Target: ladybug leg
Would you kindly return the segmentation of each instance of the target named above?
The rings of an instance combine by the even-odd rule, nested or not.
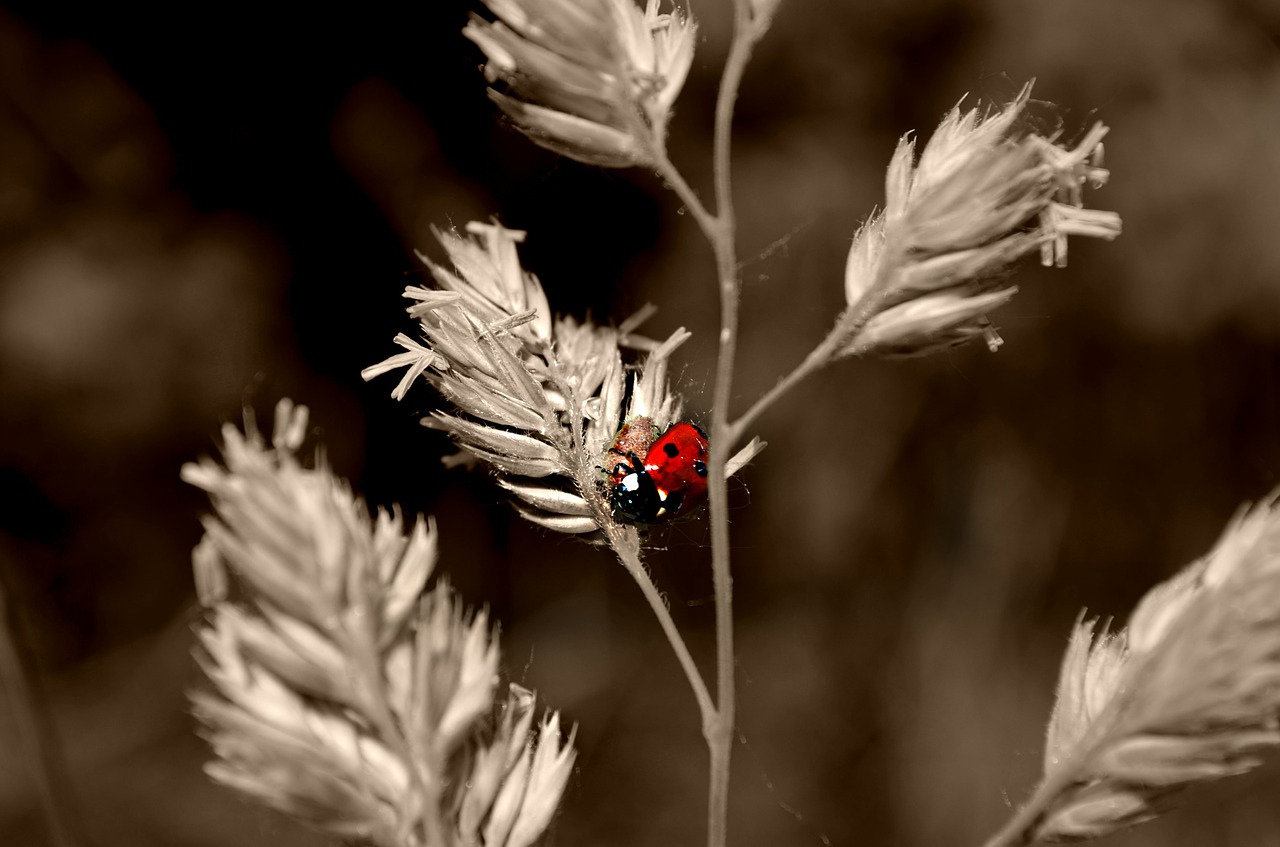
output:
[[[607,473],[614,474],[622,473],[624,474],[636,473],[639,469],[643,467],[643,462],[636,453],[629,451],[625,453],[615,448],[610,448],[609,452],[623,457],[632,463],[630,465],[624,462],[619,462],[614,465],[612,470],[609,471],[602,467],[597,466],[598,469]]]

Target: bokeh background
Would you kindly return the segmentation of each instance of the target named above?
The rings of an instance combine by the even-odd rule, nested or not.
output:
[[[692,221],[650,173],[598,171],[555,158],[502,125],[483,93],[479,52],[458,34],[470,7],[441,0],[412,4],[365,3],[332,12],[257,2],[147,7],[19,2],[0,9],[0,552],[6,590],[44,689],[87,831],[96,847],[313,845],[327,842],[208,783],[183,692],[199,682],[189,656],[196,613],[188,563],[203,499],[178,481],[179,464],[210,451],[218,426],[286,395],[308,404],[333,464],[372,502],[437,516],[446,571],[472,604],[487,604],[502,623],[507,671],[579,723],[580,762],[550,844],[697,845],[703,838],[706,766],[694,701],[637,591],[606,553],[522,525],[483,476],[443,470],[444,441],[415,422],[437,400],[423,388],[396,404],[390,378],[365,386],[358,371],[392,352],[391,336],[406,328],[399,291],[423,273],[413,249],[439,254],[428,229],[492,216],[530,233],[523,254],[561,312],[616,321],[652,300],[651,335],[693,329],[676,371],[695,415],[705,414],[717,318],[711,259]],[[1276,0],[1077,0],[1068,4],[1012,0],[786,0],[741,94],[735,163],[746,283],[737,409],[804,357],[841,307],[843,258],[856,225],[881,198],[882,169],[900,132],[929,129],[963,95],[1005,101],[1031,76],[1046,119],[1070,137],[1103,118],[1113,181],[1092,202],[1123,214],[1126,234],[1115,244],[1075,243],[1067,270],[1023,269],[1021,294],[996,316],[1007,345],[993,356],[981,345],[914,362],[843,362],[810,380],[758,424],[770,447],[732,486],[742,740],[734,757],[734,845],[977,845],[1034,783],[1061,648],[1080,608],[1123,619],[1144,590],[1206,550],[1237,505],[1270,492],[1280,471],[1280,18]],[[1115,845],[1280,845],[1280,768],[1198,790],[1166,818],[1110,840]],[[697,187],[708,187],[709,117],[728,35],[727,0],[697,0],[699,50],[672,129],[673,156]],[[713,655],[706,517],[655,533],[649,563],[700,658]],[[11,712],[0,710],[0,845],[48,844]]]

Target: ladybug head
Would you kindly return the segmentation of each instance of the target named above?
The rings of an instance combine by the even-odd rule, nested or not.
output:
[[[642,469],[632,471],[621,478],[613,488],[611,494],[611,499],[614,509],[630,520],[638,522],[651,522],[656,518],[663,505],[662,499],[650,475]]]

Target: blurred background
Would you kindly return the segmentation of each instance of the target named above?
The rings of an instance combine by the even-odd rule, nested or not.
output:
[[[594,170],[551,156],[503,125],[484,95],[479,52],[459,35],[469,5],[439,0],[415,4],[364,3],[333,14],[243,3],[126,8],[19,2],[0,9],[0,561],[25,647],[38,670],[86,828],[95,847],[317,845],[326,841],[207,782],[184,691],[200,683],[189,656],[196,613],[188,561],[204,500],[177,480],[180,463],[210,452],[219,425],[288,396],[308,405],[334,466],[374,503],[437,516],[444,569],[471,604],[487,604],[502,623],[507,672],[578,722],[579,764],[549,844],[697,845],[704,837],[706,761],[695,703],[638,591],[606,553],[520,523],[483,475],[443,470],[444,440],[416,423],[438,400],[421,387],[396,404],[390,377],[365,386],[358,371],[394,352],[391,336],[407,328],[400,291],[423,276],[414,248],[440,256],[428,229],[492,216],[530,233],[522,255],[561,312],[617,322],[649,300],[661,306],[649,334],[691,328],[676,371],[695,418],[705,413],[718,316],[710,255],[693,222],[648,172]],[[1026,3],[1019,0],[785,0],[740,98],[735,168],[746,291],[736,409],[743,409],[818,342],[841,306],[844,255],[856,226],[882,198],[882,171],[899,133],[930,130],[961,95],[1004,102],[1030,77],[1067,139],[1104,119],[1112,181],[1090,204],[1122,213],[1126,232],[1116,244],[1074,242],[1067,270],[1022,269],[1020,295],[995,316],[1007,344],[994,356],[982,344],[914,362],[844,362],[814,377],[758,423],[769,448],[731,487],[741,694],[731,833],[734,845],[977,845],[1034,783],[1061,650],[1079,609],[1123,619],[1145,589],[1207,550],[1236,507],[1274,488],[1280,463],[1280,5],[1274,0]],[[1195,792],[1166,818],[1108,841],[1116,845],[1280,845],[1280,769],[1276,766]],[[709,187],[710,112],[728,37],[728,0],[698,0],[699,49],[672,128],[672,156],[703,192]],[[708,528],[704,516],[655,533],[649,563],[699,657],[712,658]],[[0,845],[48,844],[12,713],[0,709]]]

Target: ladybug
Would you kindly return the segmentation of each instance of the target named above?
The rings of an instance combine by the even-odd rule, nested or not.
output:
[[[709,451],[708,437],[703,430],[689,422],[676,423],[654,438],[656,426],[650,418],[640,417],[623,426],[609,451],[610,455],[620,457],[609,470],[610,497],[615,513],[635,523],[653,523],[682,516],[696,509],[706,499]]]

